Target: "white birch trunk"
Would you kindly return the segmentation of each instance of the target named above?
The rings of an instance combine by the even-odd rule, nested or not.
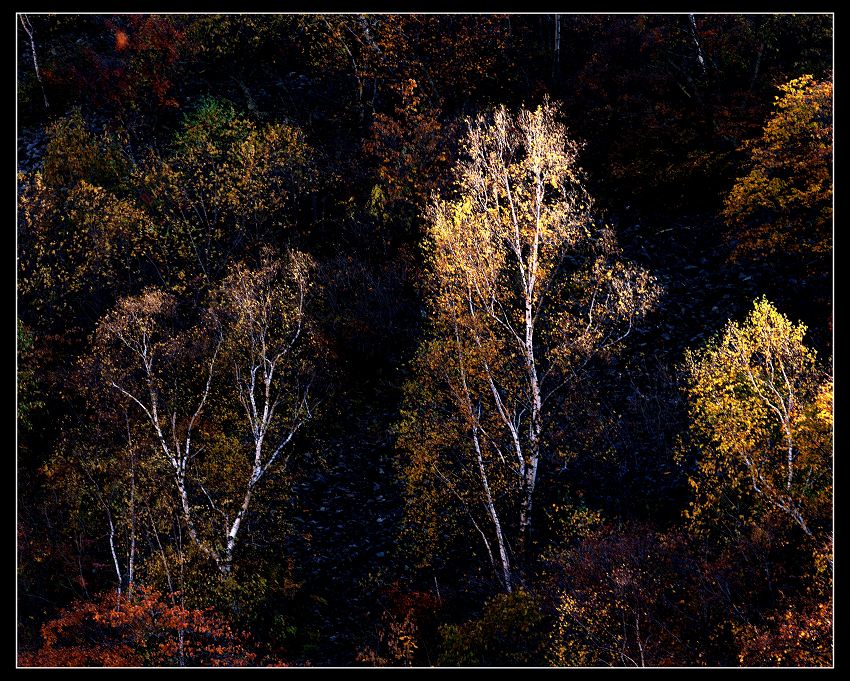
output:
[[[494,526],[495,533],[499,550],[499,554],[502,571],[503,582],[508,593],[512,593],[512,579],[510,563],[507,555],[505,543],[501,525],[491,492],[486,472],[483,461],[477,427],[473,425],[472,434],[477,457],[477,461],[482,481],[483,488],[485,492],[485,504]]]

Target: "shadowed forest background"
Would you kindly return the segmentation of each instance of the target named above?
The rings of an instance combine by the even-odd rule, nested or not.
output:
[[[20,14],[18,21],[17,330],[17,550],[18,664],[28,666],[304,665],[823,666],[832,665],[832,15],[77,15]]]

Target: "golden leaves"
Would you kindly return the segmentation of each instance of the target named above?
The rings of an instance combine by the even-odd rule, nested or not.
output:
[[[20,286],[22,291],[30,296],[33,307],[43,312],[52,307],[54,312],[64,312],[81,300],[111,288],[136,273],[137,259],[150,248],[151,226],[146,214],[134,200],[92,183],[86,177],[75,179],[73,183],[58,189],[45,182],[41,172],[23,179],[23,187],[19,200],[22,249]]]
[[[557,122],[557,107],[547,100],[533,112],[523,110],[513,118],[503,106],[469,121],[464,146],[466,158],[458,163],[455,174],[460,200],[450,203],[434,202],[430,212],[430,236],[435,246],[431,267],[443,288],[471,286],[484,306],[491,300],[504,300],[516,293],[517,285],[525,289],[521,294],[538,305],[565,250],[579,238],[580,228],[590,221],[591,199],[577,179],[580,173],[576,164],[577,144],[567,137],[564,126]]]
[[[114,136],[105,131],[99,136],[89,131],[79,110],[74,110],[71,114],[54,122],[47,127],[48,142],[44,160],[44,178],[47,185],[56,188],[71,188],[80,180],[85,180],[95,184],[113,184],[127,172],[128,165]]]
[[[44,172],[21,178],[22,189],[19,200],[22,238],[21,287],[41,314],[78,305],[104,291],[126,291],[127,282],[148,281],[151,275],[178,293],[222,275],[234,245],[245,243],[247,230],[273,229],[288,220],[297,197],[309,189],[315,177],[312,151],[299,129],[283,124],[255,125],[252,121],[237,117],[232,107],[218,100],[206,99],[186,118],[169,155],[162,157],[152,150],[132,165],[114,135],[90,133],[78,111],[50,125]]]
[[[267,360],[289,345],[292,336],[301,333],[305,324],[304,300],[311,285],[312,271],[316,266],[308,254],[291,250],[284,260],[279,260],[268,250],[262,254],[262,262],[258,268],[250,269],[240,262],[232,266],[216,292],[213,307],[215,313],[228,327],[228,341],[230,345],[242,347],[252,353],[267,353]]]
[[[686,391],[690,399],[691,432],[703,446],[698,472],[690,481],[696,496],[695,505],[689,516],[694,519],[718,511],[713,506],[723,499],[728,501],[748,490],[770,508],[783,512],[807,532],[812,521],[820,519],[825,509],[813,501],[824,494],[831,496],[829,431],[832,418],[820,419],[809,416],[829,411],[831,381],[822,384],[814,352],[804,345],[805,326],[793,324],[762,297],[756,301],[743,324],[729,321],[722,335],[698,352],[688,352],[685,359]]]
[[[832,189],[832,82],[818,82],[808,74],[779,86],[784,95],[776,97],[776,110],[765,126],[761,137],[747,142],[745,146],[750,151],[750,172],[738,179],[726,199],[722,213],[731,226],[736,227],[739,240],[737,252],[778,253],[785,251],[804,255],[808,253],[825,254],[831,251]]]

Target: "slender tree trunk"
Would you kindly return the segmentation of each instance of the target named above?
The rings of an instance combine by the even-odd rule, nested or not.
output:
[[[787,421],[783,424],[787,440],[787,471],[786,488],[789,494],[790,494],[793,478],[794,449],[792,435],[789,422]]]
[[[688,14],[691,37],[695,47],[697,60],[704,82],[700,87],[704,93],[700,96],[705,124],[703,130],[707,147],[712,147],[715,134],[713,79],[710,75],[704,51],[699,38],[694,14]]]
[[[512,578],[510,564],[507,554],[503,533],[491,492],[483,461],[478,434],[477,426],[473,426],[472,433],[474,446],[476,451],[478,465],[483,487],[485,492],[485,504],[494,526],[496,536],[499,550],[499,553],[505,587],[508,593],[512,593]]]
[[[176,522],[174,523],[177,534],[177,544],[180,570],[179,577],[179,593],[180,607],[185,609],[184,557],[182,547],[182,534],[179,519],[175,517]],[[178,659],[180,668],[185,666],[185,630],[182,625],[178,631]]]
[[[554,14],[555,28],[554,50],[553,59],[553,84],[559,76],[560,68],[560,56],[561,34],[561,14]]]
[[[175,591],[167,559],[154,521],[149,506],[147,512],[150,525],[158,546],[171,599],[174,605],[174,593]]]
[[[479,429],[480,407],[479,403],[477,416],[473,407],[466,378],[466,372],[463,352],[457,325],[455,323],[455,338],[458,355],[461,381],[471,422],[472,422],[471,431],[476,457],[485,497],[484,503],[493,523],[497,541],[504,585],[508,593],[512,592],[513,580],[503,532],[490,488],[482,453],[478,433]],[[485,542],[492,562],[492,554],[485,536]]]
[[[41,89],[45,108],[48,109],[49,105],[48,101],[41,77],[38,62],[32,26],[26,14],[19,15],[20,21],[30,40],[31,51],[35,73]]]
[[[765,47],[764,40],[760,44],[758,52],[756,58],[752,75],[749,86],[749,90],[752,91],[758,78],[762,58]]]
[[[703,75],[706,75],[706,64],[701,44],[698,37],[696,23],[694,14],[692,13],[688,15],[692,40],[695,46],[697,55],[697,60]]]
[[[128,583],[127,588],[129,594],[132,590],[134,581],[134,565],[136,549],[136,524],[135,501],[135,467],[133,462],[131,472],[130,507],[131,522],[130,529],[130,544],[128,560]]]
[[[222,570],[222,564],[221,557],[203,541],[201,539],[197,532],[192,519],[192,514],[187,491],[185,485],[185,480],[178,472],[176,476],[176,483],[181,501],[181,505],[184,519],[189,535],[193,542],[205,555],[216,563],[220,570]]]
[[[235,548],[240,527],[243,520],[247,513],[252,495],[254,485],[257,479],[257,470],[255,469],[250,480],[240,509],[228,533],[225,552],[224,556],[219,566],[223,574],[229,574],[232,564],[233,553]]]
[[[108,508],[106,509],[109,526],[109,544],[117,579],[117,593],[119,597],[122,595],[123,589],[123,576],[118,558],[114,540],[115,530],[111,514]]]
[[[348,55],[352,65],[353,74],[357,82],[357,107],[360,124],[363,124],[365,114],[363,104],[364,83],[360,74],[360,70],[353,54],[342,36],[342,29],[340,29],[338,40]],[[333,28],[327,20],[322,18],[331,35],[334,36],[335,32]]]
[[[529,429],[529,440],[527,450],[527,457],[522,484],[522,492],[519,533],[518,552],[522,560],[526,559],[531,530],[531,518],[539,461],[542,430],[542,398],[534,355],[534,323],[532,305],[532,297],[529,293],[526,297],[525,312],[525,324],[526,328],[524,353],[531,400],[531,421]]]
[[[539,463],[539,416],[536,415],[532,417],[531,435],[528,448],[528,459],[522,483],[522,491],[518,545],[518,553],[524,561],[527,556],[532,528],[532,520],[533,502]]]
[[[181,627],[178,631],[178,661],[180,667],[185,667],[184,640],[185,636],[184,632],[185,630]]]

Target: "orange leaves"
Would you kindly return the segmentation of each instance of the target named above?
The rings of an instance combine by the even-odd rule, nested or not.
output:
[[[129,38],[126,32],[122,30],[118,29],[115,32],[115,47],[116,51],[122,51],[128,48],[129,44]]]
[[[738,658],[742,665],[753,666],[830,667],[833,663],[832,604],[828,601],[817,603],[804,603],[802,608],[793,605],[784,611],[779,611],[768,616],[764,625],[750,625],[735,627],[734,631],[740,651]]]
[[[417,84],[416,80],[412,78],[408,78],[401,84],[400,91],[401,96],[404,103],[403,110],[408,111],[415,111],[419,106],[420,100],[420,96],[417,92]]]
[[[212,665],[242,666],[251,663],[255,656],[244,647],[244,636],[233,632],[228,624],[211,609],[201,610],[188,609],[178,600],[179,594],[174,594],[167,600],[156,590],[137,585],[129,596],[118,596],[110,591],[91,601],[77,601],[42,627],[42,647],[36,651],[21,653],[19,661],[22,666],[183,666]]]
[[[405,84],[400,94],[401,102],[394,115],[378,112],[373,117],[371,134],[364,144],[365,151],[377,161],[378,176],[387,189],[388,199],[395,201],[402,200],[421,207],[447,167],[447,158],[444,145],[445,129],[438,109],[422,106],[416,81],[410,79]]]

